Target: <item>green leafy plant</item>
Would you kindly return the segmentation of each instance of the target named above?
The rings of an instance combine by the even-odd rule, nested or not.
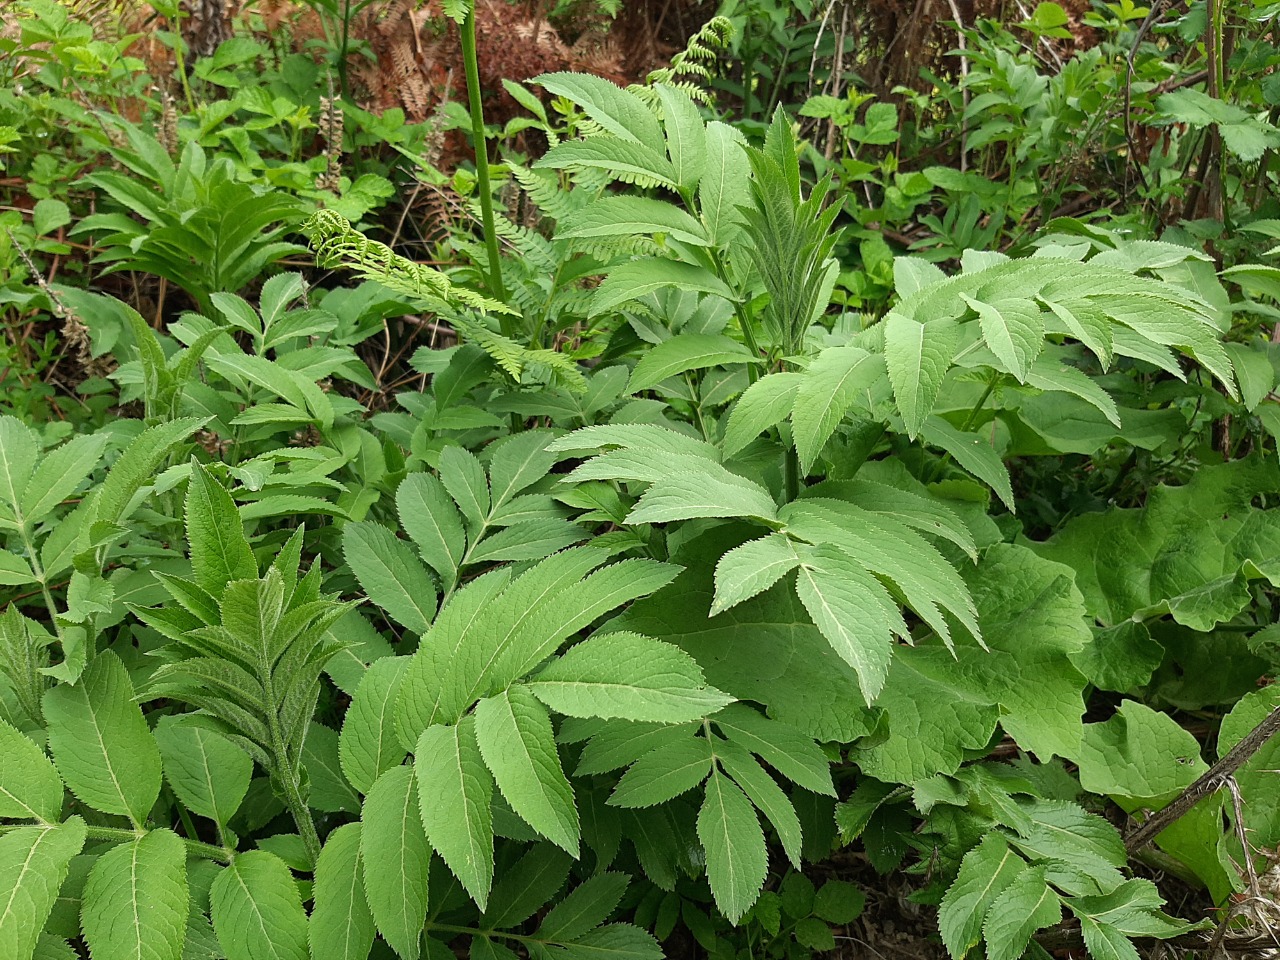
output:
[[[832,950],[909,890],[931,949],[1011,960],[1062,947],[1105,960],[1169,939],[1194,950],[1265,929],[1267,850],[1280,842],[1275,794],[1278,538],[1276,275],[1231,231],[1192,221],[1157,231],[1198,175],[1234,217],[1269,176],[1265,37],[1227,57],[1227,16],[1099,7],[1099,44],[1065,55],[1064,10],[1044,3],[1018,24],[960,24],[965,68],[891,104],[837,76],[851,33],[800,7],[756,3],[711,20],[669,67],[630,87],[566,71],[503,87],[530,115],[508,121],[491,163],[471,6],[445,9],[461,29],[477,170],[449,177],[417,157],[424,185],[457,221],[413,253],[414,199],[395,228],[364,217],[390,192],[381,152],[423,153],[399,117],[319,104],[322,64],[242,35],[190,67],[187,111],[145,94],[144,68],[49,5],[32,5],[15,43],[38,99],[0,92],[0,123],[24,131],[6,160],[38,201],[1,214],[0,293],[18,389],[0,424],[0,953],[7,959],[359,960],[448,956],[658,959],[663,953],[800,959]],[[713,60],[731,42],[773,71],[741,93],[769,122],[726,119],[707,90],[736,93]],[[1164,44],[1208,37],[1214,87],[1155,53]],[[55,310],[91,380],[57,381],[59,337],[31,349]],[[319,267],[349,270],[360,285],[279,270],[301,228]],[[1077,182],[1125,208],[1060,217]],[[172,284],[188,293],[195,312],[141,299]],[[1182,124],[1140,158],[1139,126]],[[1248,214],[1252,237],[1280,235],[1269,207]],[[80,176],[102,205],[86,218],[67,177]],[[778,103],[807,88],[797,124]],[[1232,76],[1252,105],[1227,104]],[[139,292],[109,274],[133,270]]]

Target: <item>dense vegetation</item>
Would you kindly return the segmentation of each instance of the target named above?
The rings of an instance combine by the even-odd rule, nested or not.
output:
[[[716,16],[695,4],[500,4],[264,3],[231,22],[220,4],[20,2],[0,12],[0,951],[3,960],[250,960],[711,958],[1161,956],[1267,955],[1280,925],[1280,606],[1280,245],[1280,2],[1038,4],[727,0]],[[667,54],[641,66],[608,49],[659,49]]]

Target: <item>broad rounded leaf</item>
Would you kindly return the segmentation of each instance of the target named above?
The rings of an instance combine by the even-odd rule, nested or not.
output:
[[[1081,786],[1091,793],[1145,801],[1142,805],[1158,810],[1209,769],[1200,756],[1200,746],[1196,738],[1167,714],[1156,711],[1141,703],[1125,700],[1108,721],[1084,725],[1078,757]]]

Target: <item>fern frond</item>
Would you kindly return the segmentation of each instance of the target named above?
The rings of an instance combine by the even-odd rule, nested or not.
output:
[[[416,263],[394,252],[390,247],[366,237],[339,214],[329,210],[319,210],[304,223],[301,230],[309,239],[317,264],[324,267],[345,267],[365,279],[373,280],[411,300],[420,302],[438,311],[442,305],[451,306],[463,305],[485,312],[511,312],[505,305],[453,284],[445,274],[428,266]]]
[[[687,42],[686,48],[671,59],[669,66],[651,72],[646,79],[646,87],[631,89],[639,95],[643,89],[651,93],[655,84],[666,84],[682,91],[692,99],[705,104],[711,102],[711,95],[704,89],[688,79],[692,76],[707,82],[712,78],[712,71],[708,64],[714,64],[722,51],[727,49],[734,36],[734,26],[726,16],[715,16]]]
[[[510,168],[514,178],[528,198],[542,215],[556,221],[563,219],[584,206],[593,199],[592,192],[581,188],[566,190],[561,187],[557,175],[549,171],[533,171],[523,166],[512,164]]]

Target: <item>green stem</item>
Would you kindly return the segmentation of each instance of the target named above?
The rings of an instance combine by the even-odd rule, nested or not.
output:
[[[489,283],[492,291],[498,300],[505,300],[506,293],[501,274],[498,241],[494,221],[485,129],[476,49],[475,6],[472,0],[465,19],[460,25],[460,34],[472,127],[478,188],[489,268]],[[514,319],[504,314],[500,318],[503,335],[510,337],[515,334]]]
[[[127,842],[139,839],[147,834],[148,830],[91,826],[87,826],[87,839],[108,842]],[[190,855],[224,864],[230,864],[235,851],[181,837]],[[0,836],[22,828],[31,826],[31,824],[2,824],[0,828]]]
[[[800,470],[798,454],[793,444],[787,446],[784,459],[784,475],[785,499],[788,503],[797,499],[800,485]]]
[[[266,715],[274,769],[271,771],[283,793],[286,806],[295,822],[310,864],[314,866],[320,853],[321,845],[310,809],[302,795],[298,765],[291,761],[289,751],[282,732],[275,704],[273,679],[268,669],[262,676],[265,701],[269,706]]]
[[[351,0],[344,0],[342,27],[339,55],[338,68],[341,99],[345,100],[349,99],[348,78],[347,74],[349,49],[349,30],[351,18]]]
[[[37,552],[27,529],[25,519],[18,510],[17,522],[20,535],[33,573],[40,585],[43,598],[56,634],[59,640],[63,640],[62,629],[58,620],[58,612],[48,585],[47,579]]]
[[[483,930],[478,928],[436,923],[429,920],[426,925],[427,930],[456,935],[460,934],[476,936],[482,936],[488,939],[499,937],[521,943],[548,945],[564,945],[560,941],[541,939],[531,936],[518,934],[503,930]]]
[[[195,839],[198,835],[189,813],[186,808],[173,792],[171,788],[166,784],[164,788],[167,795],[172,801],[188,838]]]
[[[759,359],[761,355],[761,350],[755,336],[751,318],[747,313],[745,305],[739,301],[734,301],[733,308],[746,345],[754,358]],[[728,279],[728,273],[723,260],[718,252],[710,251],[710,262],[714,272],[719,280],[727,286],[731,286]],[[749,384],[755,383],[759,376],[758,364],[752,362],[746,366]]]
[[[181,33],[180,23],[182,19],[180,15],[173,22],[175,65],[189,112],[196,113],[196,104],[189,83],[186,66],[186,45]]]
[[[687,371],[684,376],[690,391],[691,401],[699,428],[704,440],[709,443],[715,442],[709,431],[703,412],[699,386],[697,381],[691,371]]]
[[[983,392],[969,412],[963,424],[960,428],[962,432],[967,431],[973,424],[988,399],[993,391],[998,381],[998,375],[993,377],[988,382]]]
[[[283,789],[285,802],[297,826],[310,865],[314,866],[320,854],[321,844],[310,809],[302,795],[298,776],[292,767],[287,767],[278,778]]]

